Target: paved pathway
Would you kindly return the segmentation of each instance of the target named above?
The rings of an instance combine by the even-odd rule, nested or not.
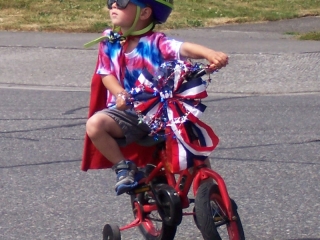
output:
[[[169,31],[167,35],[203,44],[227,52],[230,56],[230,65],[213,76],[210,88],[211,96],[205,101],[208,106],[204,120],[213,126],[221,141],[210,162],[226,180],[229,192],[238,204],[246,235],[248,240],[292,239],[320,239],[319,216],[319,200],[320,196],[319,181],[320,163],[319,148],[320,124],[319,120],[320,102],[320,42],[310,41],[299,41],[282,33],[290,31],[319,30],[319,17],[259,24],[231,25],[207,29],[193,29]],[[79,169],[88,102],[90,78],[94,67],[97,53],[96,47],[84,50],[81,45],[100,34],[79,34],[0,32],[0,227],[0,240],[22,239],[31,240],[101,239],[101,228],[106,222],[125,223],[132,219],[127,196],[116,197],[113,191],[115,179],[111,170],[82,173]],[[175,239],[202,239],[191,217],[184,220]],[[131,230],[123,233],[123,240],[142,239],[140,232]]]

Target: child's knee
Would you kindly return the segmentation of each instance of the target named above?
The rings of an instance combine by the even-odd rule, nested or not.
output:
[[[92,138],[96,136],[99,132],[101,127],[101,122],[97,116],[95,115],[94,115],[88,119],[86,125],[86,131],[89,137]]]

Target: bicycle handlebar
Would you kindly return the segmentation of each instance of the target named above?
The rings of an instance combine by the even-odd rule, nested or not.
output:
[[[205,73],[206,75],[208,70],[206,69],[201,69],[200,71],[196,72],[196,74],[192,77],[195,78],[199,78],[205,75]]]
[[[197,71],[195,71],[188,76],[187,81],[189,81],[193,79],[200,78],[205,75],[211,72],[207,69],[209,68],[204,68],[202,69],[201,69]]]

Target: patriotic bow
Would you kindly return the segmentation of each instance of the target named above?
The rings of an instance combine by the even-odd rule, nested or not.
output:
[[[194,158],[203,160],[210,155],[219,142],[218,138],[210,127],[199,119],[201,115],[205,110],[206,106],[201,103],[201,99],[207,97],[206,87],[208,83],[200,77],[192,78],[192,74],[203,68],[203,64],[190,64],[192,63],[177,60],[163,63],[155,75],[150,74],[147,70],[143,70],[136,83],[136,87],[130,91],[131,98],[130,99],[141,121],[147,124],[151,130],[151,134],[156,139],[163,133],[166,138],[166,148],[167,154],[171,155],[169,166],[170,170],[175,173],[187,168],[192,167]]]

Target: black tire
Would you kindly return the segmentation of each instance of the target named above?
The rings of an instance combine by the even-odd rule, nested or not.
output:
[[[217,185],[212,182],[206,181],[200,184],[195,200],[195,215],[194,219],[198,228],[201,232],[204,240],[219,240],[223,239],[236,240],[244,240],[245,238],[243,229],[241,221],[237,211],[237,206],[234,200],[230,199],[232,207],[234,220],[230,221],[229,220],[226,215],[226,209],[224,205]]]
[[[144,219],[138,227],[142,235],[148,240],[173,240],[176,234],[177,226],[175,225],[171,226],[164,223],[158,211],[158,210],[144,213]],[[133,209],[133,212],[136,218],[134,206],[135,201],[139,202],[139,204],[143,205],[147,204],[152,205],[156,205],[155,198],[151,192],[147,192],[141,193],[135,195],[131,195],[131,201]]]
[[[102,231],[103,236],[103,240],[121,240],[121,236],[119,227],[117,225],[113,224],[106,224],[103,229],[103,233]]]
[[[173,226],[177,226],[181,223],[183,214],[182,211],[182,207],[180,198],[174,188],[166,184],[158,184],[155,188],[154,194],[156,195],[158,207],[158,211],[163,221],[166,225]]]
[[[158,211],[153,211],[149,212],[145,212],[143,215],[144,219],[142,223],[138,227],[141,233],[145,238],[147,240],[173,240],[175,236],[177,228],[177,225],[169,225],[164,223]],[[131,203],[134,215],[136,218],[135,207],[135,202],[138,202],[142,206],[146,204],[153,205],[157,205],[155,198],[151,190],[146,192],[131,195]],[[152,180],[152,184],[154,187],[164,185],[162,184],[167,184],[167,180],[164,174],[162,175],[158,176]],[[145,171],[146,177],[153,170],[155,166],[150,165],[146,167]]]

